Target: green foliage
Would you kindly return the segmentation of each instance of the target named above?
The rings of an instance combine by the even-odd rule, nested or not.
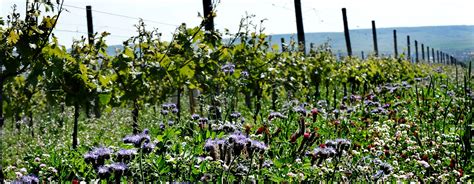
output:
[[[46,39],[47,31],[54,27],[56,17],[44,18],[40,24],[33,26],[27,21],[20,21],[15,13],[9,20],[14,25],[0,28],[1,37],[0,52],[2,61],[6,117],[16,118],[10,123],[21,125],[18,117],[29,115],[38,122],[30,125],[30,131],[39,132],[37,136],[26,136],[23,131],[8,127],[4,161],[10,167],[6,170],[8,179],[14,179],[19,169],[23,167],[43,180],[68,181],[75,179],[87,181],[98,179],[97,168],[86,162],[83,155],[94,147],[103,146],[110,147],[114,152],[134,147],[121,141],[132,130],[149,128],[149,144],[156,146],[150,153],[136,155],[128,164],[129,172],[123,178],[116,174],[107,181],[173,181],[238,182],[242,181],[311,182],[324,180],[376,182],[382,180],[395,182],[409,176],[408,180],[424,180],[429,182],[466,181],[472,173],[467,138],[459,145],[459,137],[468,135],[467,125],[472,122],[472,78],[453,66],[420,63],[414,64],[400,59],[372,57],[366,60],[348,57],[338,60],[325,44],[307,54],[299,52],[294,41],[285,47],[285,51],[279,51],[277,46],[271,45],[261,25],[254,25],[249,16],[242,19],[239,32],[235,34],[203,31],[204,22],[196,27],[179,26],[171,42],[164,42],[156,29],[149,30],[141,20],[136,26],[137,34],[126,41],[114,57],[108,55],[105,39],[109,33],[96,34],[90,41],[83,38],[75,41],[69,51],[54,38]],[[336,157],[323,157],[309,153],[329,145],[327,140],[342,138],[352,141],[350,145]],[[263,142],[267,148],[253,154],[248,147],[232,153],[237,147],[229,137],[235,131],[241,132],[253,144]],[[164,105],[160,114],[157,106],[188,95],[193,102],[192,90],[200,91],[197,105],[185,105],[181,100],[175,109]],[[227,148],[220,147],[219,153],[236,155],[217,158],[217,153],[204,148],[208,140],[226,140]],[[91,118],[87,109],[90,105],[96,107],[104,116]],[[70,133],[76,134],[80,144],[75,150],[71,150]],[[86,118],[77,113],[72,114],[70,105],[85,110]],[[191,119],[191,109],[199,106],[200,119]],[[382,161],[395,167],[380,174]],[[113,155],[102,164],[112,164],[119,156]],[[35,161],[38,156],[47,167],[42,167]],[[272,112],[281,112],[283,117],[273,118]],[[71,129],[72,116],[79,119]],[[428,170],[421,161],[429,162]],[[459,169],[467,173],[461,177]],[[223,113],[220,118],[215,112]]]

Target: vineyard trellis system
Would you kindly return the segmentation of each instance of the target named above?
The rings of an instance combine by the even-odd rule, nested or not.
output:
[[[86,6],[87,36],[74,41],[70,49],[60,45],[53,32],[64,6],[64,0],[55,2],[27,1],[25,18],[21,19],[15,7],[6,20],[0,17],[0,183],[11,182],[28,183],[96,181],[106,183],[166,181],[170,182],[199,181],[221,183],[271,181],[275,182],[358,181],[375,182],[398,181],[445,182],[451,181],[464,182],[472,180],[472,130],[474,92],[471,66],[442,51],[421,43],[421,60],[419,56],[418,40],[414,40],[414,58],[412,56],[410,35],[407,35],[407,55],[398,52],[397,30],[393,30],[394,57],[380,57],[375,20],[372,21],[373,54],[361,59],[353,56],[346,9],[342,8],[344,34],[348,57],[337,59],[327,43],[317,47],[312,42],[306,50],[300,0],[294,0],[298,42],[281,40],[281,46],[272,45],[262,26],[254,23],[252,14],[241,18],[238,33],[219,32],[213,27],[217,4],[209,0],[203,0],[203,15],[201,24],[195,27],[179,26],[169,42],[163,41],[157,29],[149,29],[141,19],[135,27],[137,34],[124,41],[121,49],[117,49],[116,55],[108,55],[106,39],[109,33],[94,33],[92,6]],[[184,102],[184,96],[188,96],[189,103]]]

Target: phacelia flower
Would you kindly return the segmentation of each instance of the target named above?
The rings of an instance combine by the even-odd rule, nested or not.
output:
[[[99,178],[105,179],[110,177],[111,173],[110,172],[111,169],[107,166],[99,166],[97,171]]]
[[[192,114],[191,117],[192,120],[198,120],[200,117],[200,115],[196,114]]]

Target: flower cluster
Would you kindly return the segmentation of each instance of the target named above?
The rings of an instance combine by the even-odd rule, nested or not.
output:
[[[221,67],[221,70],[227,75],[231,75],[233,74],[235,70],[235,65],[233,64],[229,63],[224,65]]]
[[[85,162],[91,164],[96,168],[99,166],[104,164],[105,162],[105,160],[110,159],[110,156],[113,152],[114,151],[110,149],[105,147],[96,147],[84,155],[84,158]]]
[[[133,144],[136,148],[140,148],[142,152],[147,154],[148,153],[152,152],[155,147],[155,143],[150,142],[149,130],[147,129],[145,129],[142,133],[131,135],[127,135],[124,139],[123,137],[123,142],[127,144]]]
[[[166,104],[162,104],[162,108],[161,113],[163,115],[168,115],[170,111],[174,114],[177,114],[179,111],[179,109],[178,109],[176,104],[172,103],[168,103]]]
[[[319,165],[324,160],[328,158],[335,157],[341,157],[344,152],[345,151],[349,150],[349,149],[351,145],[351,141],[346,139],[338,138],[339,139],[331,140],[326,140],[325,143],[320,145],[312,151],[311,152],[307,152],[307,155],[312,157],[312,159],[313,165],[315,161],[319,159],[318,164]]]
[[[284,119],[286,118],[282,113],[278,112],[271,112],[268,117],[268,121],[269,119],[270,121],[274,119]]]
[[[393,171],[393,167],[389,164],[385,162],[383,162],[379,159],[376,159],[372,162],[376,163],[374,164],[379,167],[379,168],[375,174],[373,175],[372,176],[373,179],[376,180],[380,178],[384,175],[388,175]]]
[[[136,148],[140,148],[142,145],[142,143],[149,143],[150,141],[150,136],[148,135],[149,131],[150,130],[146,129],[141,133],[132,135],[128,135],[123,138],[123,142],[127,144],[133,144]]]
[[[142,133],[132,135],[128,135],[123,138],[123,142],[127,144],[133,144],[135,147],[135,149],[122,149],[118,150],[115,154],[115,162],[110,164],[106,164],[107,160],[111,159],[114,152],[112,149],[104,147],[95,147],[90,151],[84,154],[84,158],[86,163],[92,164],[97,173],[100,178],[104,179],[109,178],[113,173],[116,179],[122,177],[120,176],[126,175],[129,169],[127,163],[131,162],[135,157],[139,150],[144,154],[151,153],[154,149],[156,145],[152,142],[150,142],[149,130],[145,128]]]
[[[231,157],[237,157],[244,152],[250,156],[254,153],[262,153],[269,148],[262,142],[248,138],[240,132],[236,132],[223,139],[208,139],[204,145],[204,150],[210,153],[210,156],[215,160],[220,160],[228,162]]]
[[[242,70],[241,75],[243,78],[248,78],[250,76],[248,71],[243,71]]]
[[[36,176],[32,174],[28,174],[30,175],[23,176],[17,180],[14,181],[10,184],[39,184],[39,178]]]
[[[89,152],[84,155],[85,162],[93,165],[97,173],[100,178],[106,178],[110,177],[112,171],[116,177],[120,177],[128,170],[128,166],[123,162],[131,160],[136,153],[136,150],[121,150],[117,152],[117,159],[121,162],[114,163],[107,165],[105,163],[106,160],[110,159],[113,153],[112,149],[103,147],[96,147]]]

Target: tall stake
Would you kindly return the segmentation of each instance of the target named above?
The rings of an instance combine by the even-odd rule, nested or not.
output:
[[[342,8],[343,19],[344,29],[345,38],[347,50],[348,56],[352,56],[352,50],[351,46],[349,30],[348,25],[347,17],[346,8]]]
[[[92,10],[91,6],[89,5],[87,6],[86,7],[87,24],[88,32],[88,37],[89,45],[93,45],[94,44],[94,40],[93,36],[94,34],[93,27]]]
[[[418,42],[416,39],[415,42],[415,57],[417,64],[419,61],[418,46]]]
[[[203,0],[203,9],[205,20],[205,30],[209,32],[214,32],[214,17],[213,13],[212,0]],[[219,96],[220,94],[220,88],[219,84],[214,85],[214,90],[204,91],[211,93],[211,99],[212,109],[210,117],[215,120],[217,119],[220,120],[221,118],[221,112],[219,106],[220,106],[219,102],[215,99],[215,96]],[[214,38],[210,36],[206,39],[212,39]]]
[[[435,56],[435,52],[433,47],[432,50],[432,58],[433,56],[432,62],[435,63],[436,63]]]
[[[441,63],[444,64],[445,64],[444,59],[444,55],[442,51],[440,53],[441,59]]]
[[[424,44],[421,44],[422,57],[422,61],[426,60],[425,59],[425,53]]]
[[[397,31],[395,30],[393,30],[394,47],[394,57],[397,58],[398,58],[398,54],[397,39]]]
[[[205,30],[208,31],[214,31],[214,24],[212,12],[212,0],[203,0],[203,9],[205,21],[206,21],[205,26]]]
[[[430,49],[427,45],[427,60],[429,64],[430,62]]]
[[[294,0],[296,18],[297,28],[298,46],[300,51],[304,53],[306,53],[305,50],[305,40],[303,23],[301,7],[301,0]]]
[[[410,41],[410,37],[408,34],[407,39],[407,60],[410,61],[411,59],[411,52]]]
[[[375,55],[377,58],[379,54],[378,49],[377,40],[377,36],[375,22],[376,21],[372,20],[372,29],[373,39],[374,49]]]
[[[440,55],[439,50],[436,51],[437,57],[437,63],[440,63]]]

